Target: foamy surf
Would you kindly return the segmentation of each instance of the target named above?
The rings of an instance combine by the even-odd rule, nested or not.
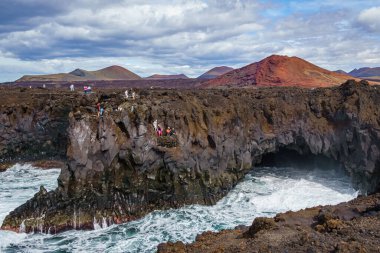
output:
[[[225,197],[213,206],[190,205],[179,209],[153,212],[141,219],[122,225],[108,225],[106,219],[94,220],[95,231],[68,231],[59,235],[37,234],[18,234],[1,230],[1,237],[6,239],[0,242],[0,249],[5,252],[60,252],[64,251],[75,252],[91,251],[96,252],[155,252],[157,245],[162,242],[180,240],[186,242],[190,242],[194,240],[197,234],[207,231],[218,231],[222,229],[232,228],[238,225],[250,225],[253,219],[258,216],[273,216],[277,213],[289,210],[296,210],[317,205],[335,204],[355,198],[358,193],[351,187],[349,178],[339,171],[314,170],[287,168],[265,167],[267,168],[257,168],[240,183]],[[2,205],[0,211],[1,222],[9,211],[23,203],[37,192],[41,183],[48,189],[55,188],[59,170],[37,170],[30,167],[17,165],[4,173],[0,173],[0,183],[1,187],[0,198]],[[16,192],[19,194],[9,194],[9,192]]]

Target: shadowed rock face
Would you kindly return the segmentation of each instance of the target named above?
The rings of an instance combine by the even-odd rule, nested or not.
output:
[[[104,121],[98,119],[94,107],[91,113],[91,105],[78,106],[69,116],[67,166],[58,178],[59,187],[51,192],[40,191],[32,199],[9,214],[2,225],[3,229],[17,230],[24,219],[27,231],[42,223],[45,230],[54,225],[58,231],[74,228],[79,229],[92,229],[94,217],[98,220],[104,217],[109,222],[125,222],[139,217],[155,209],[162,209],[196,203],[210,205],[226,195],[255,164],[260,162],[263,155],[283,149],[293,150],[301,154],[317,154],[331,158],[344,164],[359,189],[371,192],[378,190],[379,184],[380,135],[378,102],[380,98],[380,91],[364,82],[358,83],[351,81],[339,87],[325,89],[267,88],[252,90],[205,90],[189,91],[163,90],[141,91],[139,100],[122,101],[122,93],[103,94],[99,98],[106,106]],[[178,143],[176,148],[158,147],[152,124],[156,118],[162,127],[176,127]]]
[[[69,125],[68,116],[69,112],[81,102],[81,98],[78,94],[74,93],[51,91],[40,89],[31,91],[25,88],[13,89],[9,89],[1,88],[0,111],[0,163],[30,160],[34,160],[46,158],[65,158],[67,147],[67,129]]]

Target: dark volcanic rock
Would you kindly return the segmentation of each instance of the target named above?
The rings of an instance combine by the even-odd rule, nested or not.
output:
[[[145,79],[125,80],[97,80],[91,81],[91,85],[93,85],[93,90],[106,89],[124,89],[128,88],[145,89],[158,89],[191,89],[201,85],[202,80],[189,78],[185,79]],[[3,86],[7,85],[9,87],[23,87],[23,88],[32,86],[33,87],[43,87],[44,84],[48,88],[66,88],[68,91],[71,84],[74,84],[76,90],[82,90],[84,85],[85,86],[89,84],[88,80],[80,81],[67,81],[23,81],[11,82],[3,84]]]
[[[349,253],[356,252],[380,252],[380,194],[376,194],[368,197],[361,197],[346,203],[342,203],[335,206],[327,206],[310,208],[296,212],[289,212],[277,215],[274,219],[266,218],[256,218],[247,232],[243,229],[225,230],[218,233],[206,232],[200,235],[198,235],[195,242],[187,245],[180,242],[161,244],[158,247],[158,253],[180,252],[193,253],[224,252],[341,252]]]
[[[55,91],[28,89],[11,89],[1,88],[0,111],[0,163],[22,161],[40,160],[46,158],[65,158],[67,147],[67,129],[69,125],[68,115],[78,103],[81,95],[73,93]]]
[[[135,219],[153,210],[171,208],[195,203],[211,205],[226,195],[265,154],[277,152],[281,149],[292,150],[304,155],[308,154],[321,155],[335,160],[343,164],[359,188],[364,191],[373,192],[379,189],[380,134],[378,105],[380,100],[380,92],[376,86],[370,86],[365,82],[358,83],[350,81],[341,86],[327,89],[267,88],[252,90],[165,90],[154,90],[139,92],[141,99],[122,101],[122,94],[109,91],[98,95],[106,109],[104,120],[97,118],[96,114],[87,109],[94,102],[84,99],[69,115],[69,142],[67,152],[68,163],[58,178],[59,187],[54,191],[44,194],[39,194],[12,212],[5,218],[2,228],[17,230],[24,219],[27,231],[31,231],[37,223],[47,229],[54,225],[58,231],[74,228],[79,229],[92,228],[93,220],[107,219],[109,223],[118,223]],[[170,148],[159,145],[152,124],[155,118],[164,129],[168,126],[176,128],[177,135],[175,147]],[[327,232],[332,226],[320,223]]]

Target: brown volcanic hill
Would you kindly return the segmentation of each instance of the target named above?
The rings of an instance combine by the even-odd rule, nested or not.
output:
[[[97,71],[88,71],[98,77],[97,81],[98,80],[132,80],[141,79],[141,77],[125,68],[119,66],[114,65],[112,66],[101,69]]]
[[[352,77],[347,75],[336,73],[319,67],[298,57],[290,57],[286,56],[272,55],[260,61],[232,71],[228,73],[207,82],[202,85],[204,87],[217,87],[226,86],[230,87],[269,86],[289,86],[312,87],[323,87],[341,84],[348,79],[352,79]]]
[[[145,78],[148,79],[160,80],[164,79],[166,80],[169,79],[188,79],[190,78],[183,74],[171,75],[167,75],[155,74],[153,75]]]
[[[118,66],[111,66],[95,71],[89,71],[81,69],[76,69],[69,73],[65,73],[46,75],[26,75],[16,81],[16,82],[35,81],[84,81],[107,80],[134,80],[141,79],[141,77],[125,68]]]
[[[219,76],[227,73],[235,69],[225,66],[221,66],[219,67],[215,67],[201,75],[196,79],[213,79]]]
[[[19,79],[14,82],[22,82],[39,81],[43,82],[44,81],[54,82],[67,81],[81,81],[86,79],[79,77],[81,76],[76,76],[71,74],[65,73],[59,73],[59,74],[39,75],[25,75]]]

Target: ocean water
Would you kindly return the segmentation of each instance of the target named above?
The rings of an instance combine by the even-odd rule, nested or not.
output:
[[[6,231],[0,231],[0,252],[155,252],[159,243],[169,241],[178,241],[191,242],[195,239],[196,235],[205,231],[218,231],[222,229],[233,228],[238,225],[250,225],[256,216],[273,216],[277,213],[289,210],[296,210],[317,205],[334,204],[355,198],[358,193],[350,184],[350,179],[341,171],[309,168],[257,167],[225,197],[213,206],[190,205],[179,209],[173,209],[165,211],[156,211],[140,219],[127,224],[107,226],[105,221],[94,221],[94,231],[69,231],[56,235],[36,233],[32,234],[17,233]],[[0,174],[0,224],[9,212],[33,196],[39,189],[39,185],[44,185],[47,190],[56,188],[56,180],[59,174],[59,170],[40,170],[27,165],[16,165],[7,171]]]

